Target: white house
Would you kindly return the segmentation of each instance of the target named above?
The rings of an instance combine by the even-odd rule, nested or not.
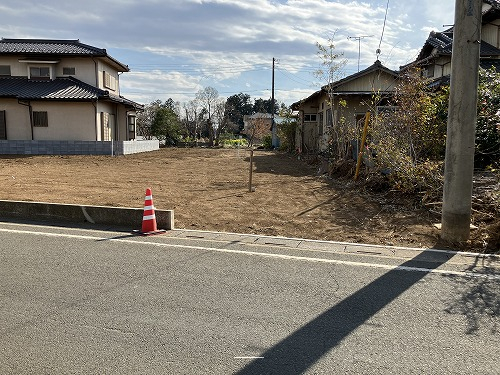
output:
[[[125,153],[156,149],[155,141],[147,145],[141,142],[132,142],[136,137],[136,114],[143,106],[120,95],[119,78],[121,73],[128,72],[130,68],[109,55],[106,50],[84,44],[77,40],[7,39],[0,39],[0,153],[108,153],[110,148]]]

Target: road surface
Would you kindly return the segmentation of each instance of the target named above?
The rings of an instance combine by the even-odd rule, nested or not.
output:
[[[174,230],[162,235],[143,237],[120,231],[0,222],[0,374],[372,374],[499,374],[498,349],[500,345],[500,269],[498,260],[465,254],[244,235]]]

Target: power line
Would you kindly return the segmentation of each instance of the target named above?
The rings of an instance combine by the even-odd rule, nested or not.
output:
[[[380,55],[381,51],[381,46],[385,30],[385,29],[387,18],[389,4],[389,0],[387,0],[385,15],[384,20],[383,27],[380,39],[378,48],[376,52],[377,58],[378,61],[378,56]]]
[[[122,90],[128,95],[196,95],[197,92],[194,91],[190,92],[175,92],[171,91],[167,92],[149,91],[132,91]],[[228,94],[232,95],[236,92],[241,93],[239,92],[246,93],[259,93],[272,90],[269,88],[261,88],[263,89],[247,90],[241,90],[223,91],[225,92],[218,91],[219,94]],[[281,89],[275,88],[275,92],[276,91],[287,93],[310,93],[310,90],[305,90],[307,89],[302,90],[296,89],[291,90],[287,89]]]
[[[279,72],[285,77],[289,80],[295,82],[299,84],[311,84],[311,81],[309,80],[303,79],[299,77],[292,76],[288,71],[281,69],[277,68],[278,73]]]

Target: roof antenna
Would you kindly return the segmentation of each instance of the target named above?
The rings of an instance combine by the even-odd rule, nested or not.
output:
[[[367,35],[363,36],[352,36],[354,37],[349,36],[346,38],[351,39],[359,41],[358,42],[358,73],[360,70],[360,45],[361,39],[368,38],[366,37],[371,37],[374,35]]]

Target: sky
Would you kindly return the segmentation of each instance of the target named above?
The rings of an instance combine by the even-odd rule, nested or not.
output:
[[[253,99],[271,97],[273,57],[275,61],[275,99],[288,105],[310,95],[326,83],[314,75],[321,65],[316,44],[327,45],[329,39],[333,39],[335,50],[347,61],[341,72],[341,78],[371,66],[377,59],[376,49],[380,49],[379,60],[386,67],[395,70],[415,59],[431,31],[444,31],[454,22],[455,0],[367,0],[361,1],[339,0],[89,0],[82,1],[43,0],[3,0],[0,4],[0,38],[78,39],[83,43],[106,49],[109,55],[130,67],[130,71],[120,75],[121,95],[142,104],[170,98],[182,104],[194,99],[198,91],[208,87],[214,87],[222,98],[243,92]]]

